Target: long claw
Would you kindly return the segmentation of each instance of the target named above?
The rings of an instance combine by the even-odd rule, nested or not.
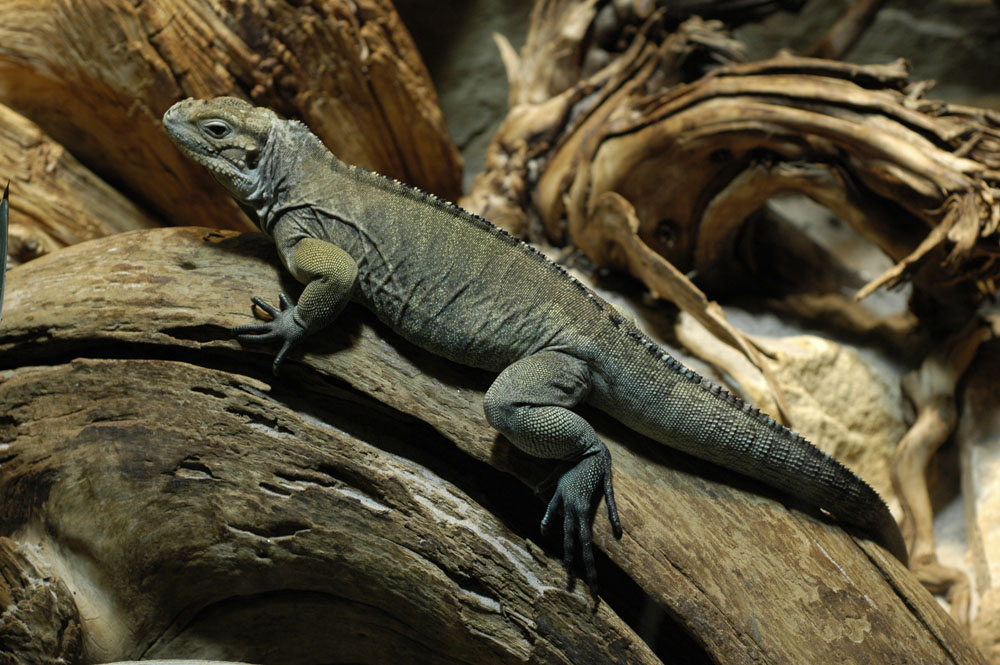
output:
[[[564,565],[567,571],[572,571],[572,567],[574,556],[573,537],[574,533],[572,521],[572,517],[569,510],[564,510],[563,531],[564,548],[563,557]]]
[[[265,344],[279,339],[276,335],[272,333],[267,334],[253,335],[239,335],[235,338],[242,344]]]
[[[293,340],[286,340],[273,361],[272,369],[274,376],[278,376],[279,372],[279,368],[287,353],[293,344]]]
[[[597,595],[597,575],[594,555],[593,551],[591,530],[587,519],[581,516],[577,521],[578,535],[588,585],[593,595]]]
[[[241,341],[245,341],[240,337],[247,337],[263,335],[271,331],[271,326],[268,324],[248,324],[235,327],[230,331],[234,336]],[[246,341],[254,341],[252,338]]]
[[[545,513],[542,519],[540,527],[541,533],[544,535],[549,533],[551,525],[551,520],[563,504],[563,498],[561,493],[557,491],[550,500]]]
[[[251,300],[256,307],[265,312],[273,318],[278,318],[280,311],[258,296],[252,296]],[[288,300],[283,294],[279,294],[279,300],[282,304],[282,309],[284,309],[284,302]]]
[[[611,469],[609,468],[604,479],[604,488],[606,507],[607,505],[608,517],[610,522],[616,539],[620,539],[623,534],[623,530],[619,516],[613,488]]]

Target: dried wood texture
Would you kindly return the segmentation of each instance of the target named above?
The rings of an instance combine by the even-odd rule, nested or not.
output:
[[[168,229],[119,235],[56,252],[11,271],[0,351],[6,370],[1,388],[0,532],[47,563],[46,573],[75,592],[88,657],[210,657],[290,663],[311,639],[348,659],[397,663],[402,648],[409,662],[657,662],[610,608],[635,613],[634,603],[615,604],[615,587],[595,612],[579,589],[567,593],[555,552],[544,552],[531,542],[543,504],[493,466],[533,485],[549,468],[516,452],[486,425],[480,405],[490,376],[446,363],[401,341],[357,308],[349,308],[335,328],[293,355],[281,380],[269,377],[270,349],[239,350],[226,329],[249,319],[248,295],[276,293],[282,287],[272,251],[261,236],[191,229]],[[625,536],[616,542],[601,519],[594,530],[601,549],[717,663],[887,662],[914,663],[983,663],[936,603],[896,561],[868,542],[854,540],[835,526],[785,507],[754,483],[726,484],[719,471],[651,444],[595,414],[590,414],[612,451]],[[277,648],[293,649],[267,658],[249,650],[255,643]],[[672,641],[660,659],[678,656]]]
[[[603,265],[614,260],[599,231],[588,237],[588,225],[602,197],[614,191],[630,201],[639,220],[638,236],[655,252],[706,277],[725,273],[741,223],[775,194],[798,192],[819,200],[899,263],[889,272],[862,288],[859,296],[912,275],[916,286],[945,304],[956,295],[956,284],[988,294],[995,292],[1000,266],[994,259],[1000,231],[1000,208],[994,199],[1000,179],[1000,119],[984,111],[978,117],[906,98],[896,87],[904,86],[903,66],[870,68],[786,57],[764,62],[720,68],[713,75],[655,98],[635,99],[639,107],[619,108],[580,156],[566,211],[570,234]],[[654,172],[659,186],[652,189]]]
[[[969,546],[970,574],[974,596],[977,600],[975,617],[970,626],[972,640],[984,653],[991,664],[1000,662],[1000,572],[1000,533],[996,528],[999,496],[997,492],[1000,452],[1000,418],[997,407],[997,397],[1000,393],[1000,340],[998,336],[982,345],[961,384],[959,402],[961,406],[955,437],[960,453],[962,493],[965,505],[965,529]],[[999,323],[995,318],[992,323],[996,332]]]
[[[13,191],[9,243],[10,265],[16,265],[58,248],[118,232],[158,226],[158,222],[81,164],[59,144],[53,141],[33,123],[5,106],[0,105],[0,174],[10,178]]]
[[[69,590],[62,581],[51,576],[48,563],[38,558],[37,553],[6,537],[0,537],[0,635],[0,661],[6,665],[19,665],[23,663],[74,663],[83,646],[79,613]]]
[[[799,192],[824,204],[898,263],[892,270],[860,289],[859,297],[909,278],[939,305],[962,310],[959,325],[969,317],[964,305],[996,290],[1000,233],[1000,116],[987,111],[949,106],[920,99],[922,87],[909,85],[904,65],[863,66],[787,56],[752,64],[728,64],[693,79],[688,72],[700,62],[738,57],[739,48],[727,40],[719,25],[692,19],[665,36],[652,20],[607,65],[592,73],[570,69],[568,79],[560,60],[546,56],[553,47],[546,35],[562,35],[561,49],[584,61],[598,45],[591,37],[598,15],[569,4],[535,19],[521,56],[504,49],[511,77],[511,112],[492,143],[486,168],[465,202],[523,236],[528,202],[536,208],[549,239],[573,242],[599,265],[632,268],[656,254],[683,272],[696,271],[701,284],[717,291],[732,287],[736,242],[745,221],[776,195]],[[638,223],[632,230],[627,213],[611,221],[622,234],[636,236],[631,250],[609,230],[606,208],[609,195],[625,201]],[[669,280],[638,274],[655,293],[670,293]]]
[[[676,24],[696,16],[706,19],[720,19],[730,26],[761,19],[777,11],[800,9],[803,0],[674,0],[667,2],[648,0],[613,0],[607,3],[596,0],[538,0],[533,9],[525,44],[518,56],[504,37],[497,37],[510,83],[510,105],[512,110],[521,104],[540,104],[576,86],[601,70],[625,51],[641,26],[653,17],[668,24]],[[709,35],[709,41],[718,47],[725,40]],[[716,26],[721,25],[718,20],[709,22]]]
[[[16,0],[6,3],[0,33],[0,100],[28,117],[93,170],[127,191],[174,224],[192,223],[192,211],[197,211],[197,223],[244,229],[248,223],[225,193],[169,142],[159,123],[163,112],[174,102],[185,97],[240,96],[305,121],[340,157],[452,198],[460,192],[460,158],[448,137],[430,79],[389,0],[316,0],[309,2],[246,0],[224,3],[200,0],[77,2]]]
[[[450,481],[447,454],[439,460],[443,476],[406,458],[439,442],[376,404],[336,389],[313,394],[305,417],[281,403],[300,399],[244,376],[167,360],[79,360],[16,374],[3,383],[5,412],[17,431],[5,454],[3,522],[15,526],[19,548],[35,551],[66,586],[60,601],[73,597],[83,619],[84,650],[69,662],[97,662],[133,658],[195,657],[291,664],[320,662],[441,663],[571,662],[578,648],[597,662],[659,663],[605,604],[594,613],[584,592],[563,593],[564,577],[557,560],[539,561],[523,542]]]
[[[927,483],[927,466],[932,456],[950,438],[957,424],[956,386],[966,373],[981,344],[991,338],[992,332],[975,316],[963,329],[945,341],[929,355],[921,366],[904,377],[902,387],[916,414],[912,425],[899,442],[893,460],[891,478],[903,512],[901,528],[910,556],[910,568],[926,587],[936,593],[946,594],[952,614],[960,625],[968,631],[970,596],[970,582],[962,571],[942,565],[936,557],[932,504]]]

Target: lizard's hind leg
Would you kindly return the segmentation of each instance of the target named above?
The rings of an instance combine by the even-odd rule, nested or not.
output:
[[[621,528],[613,493],[610,452],[589,423],[570,409],[582,401],[591,387],[590,369],[586,362],[559,351],[542,351],[511,364],[497,378],[486,393],[484,407],[487,420],[521,450],[538,457],[576,461],[575,465],[561,477],[541,523],[542,530],[546,532],[558,509],[563,509],[564,560],[568,570],[573,562],[574,540],[578,541],[590,588],[596,592],[596,577],[591,536],[591,515],[602,494],[605,498],[611,522],[616,534],[620,536]]]

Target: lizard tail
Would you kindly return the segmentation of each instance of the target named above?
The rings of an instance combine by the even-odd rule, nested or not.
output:
[[[879,542],[896,558],[905,566],[908,566],[908,555],[907,548],[898,525],[888,509],[883,503],[883,510],[871,516],[867,521],[873,531],[872,536]]]
[[[833,515],[838,522],[855,527],[883,546],[896,558],[906,566],[908,561],[907,549],[897,523],[883,499],[870,485],[841,463],[817,448],[795,432],[778,425],[787,435],[787,447],[797,451],[799,459],[800,481],[793,487],[783,487],[777,483],[773,484],[779,488],[806,499]]]
[[[822,509],[830,514],[840,523],[854,527],[880,544],[906,566],[908,561],[907,550],[899,528],[887,505],[879,494],[865,481],[837,460],[823,452],[798,434],[765,416],[762,420],[763,430],[756,432],[756,440],[760,443],[742,467],[733,470],[749,475]]]
[[[872,537],[906,565],[907,553],[900,531],[886,504],[875,490],[845,466],[813,445],[804,438],[729,392],[687,368],[652,343],[642,338],[643,343],[655,359],[654,368],[637,378],[645,390],[637,392],[628,382],[635,382],[637,374],[619,373],[626,379],[611,381],[613,399],[605,410],[621,419],[632,428],[664,444],[762,482],[827,512],[843,524],[852,526]]]

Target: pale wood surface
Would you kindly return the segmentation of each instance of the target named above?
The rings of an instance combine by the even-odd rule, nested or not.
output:
[[[0,346],[3,361],[0,496],[3,530],[77,592],[87,653],[120,660],[143,655],[254,660],[237,649],[268,635],[269,617],[290,589],[295,601],[322,605],[332,648],[370,649],[371,662],[383,662],[380,645],[411,649],[416,662],[502,662],[528,654],[537,662],[634,662],[657,662],[610,610],[624,612],[612,587],[595,614],[580,584],[569,594],[554,551],[533,543],[544,503],[486,465],[535,484],[550,467],[515,452],[485,424],[480,404],[490,376],[449,364],[405,343],[354,306],[332,330],[293,355],[282,378],[269,376],[270,349],[239,350],[227,328],[249,320],[249,294],[268,297],[294,285],[280,275],[273,252],[262,237],[199,229],[164,229],[125,234],[61,250],[11,271]],[[615,482],[626,535],[615,542],[600,507],[595,528],[597,542],[610,559],[718,663],[886,662],[899,663],[981,663],[981,657],[916,580],[879,547],[850,537],[834,525],[789,508],[761,488],[642,440],[603,417],[591,414],[615,458]],[[307,642],[316,627],[281,624],[289,649]],[[262,593],[261,614],[247,615],[226,599]],[[232,650],[197,652],[209,642]],[[602,563],[602,580],[618,574]]]

